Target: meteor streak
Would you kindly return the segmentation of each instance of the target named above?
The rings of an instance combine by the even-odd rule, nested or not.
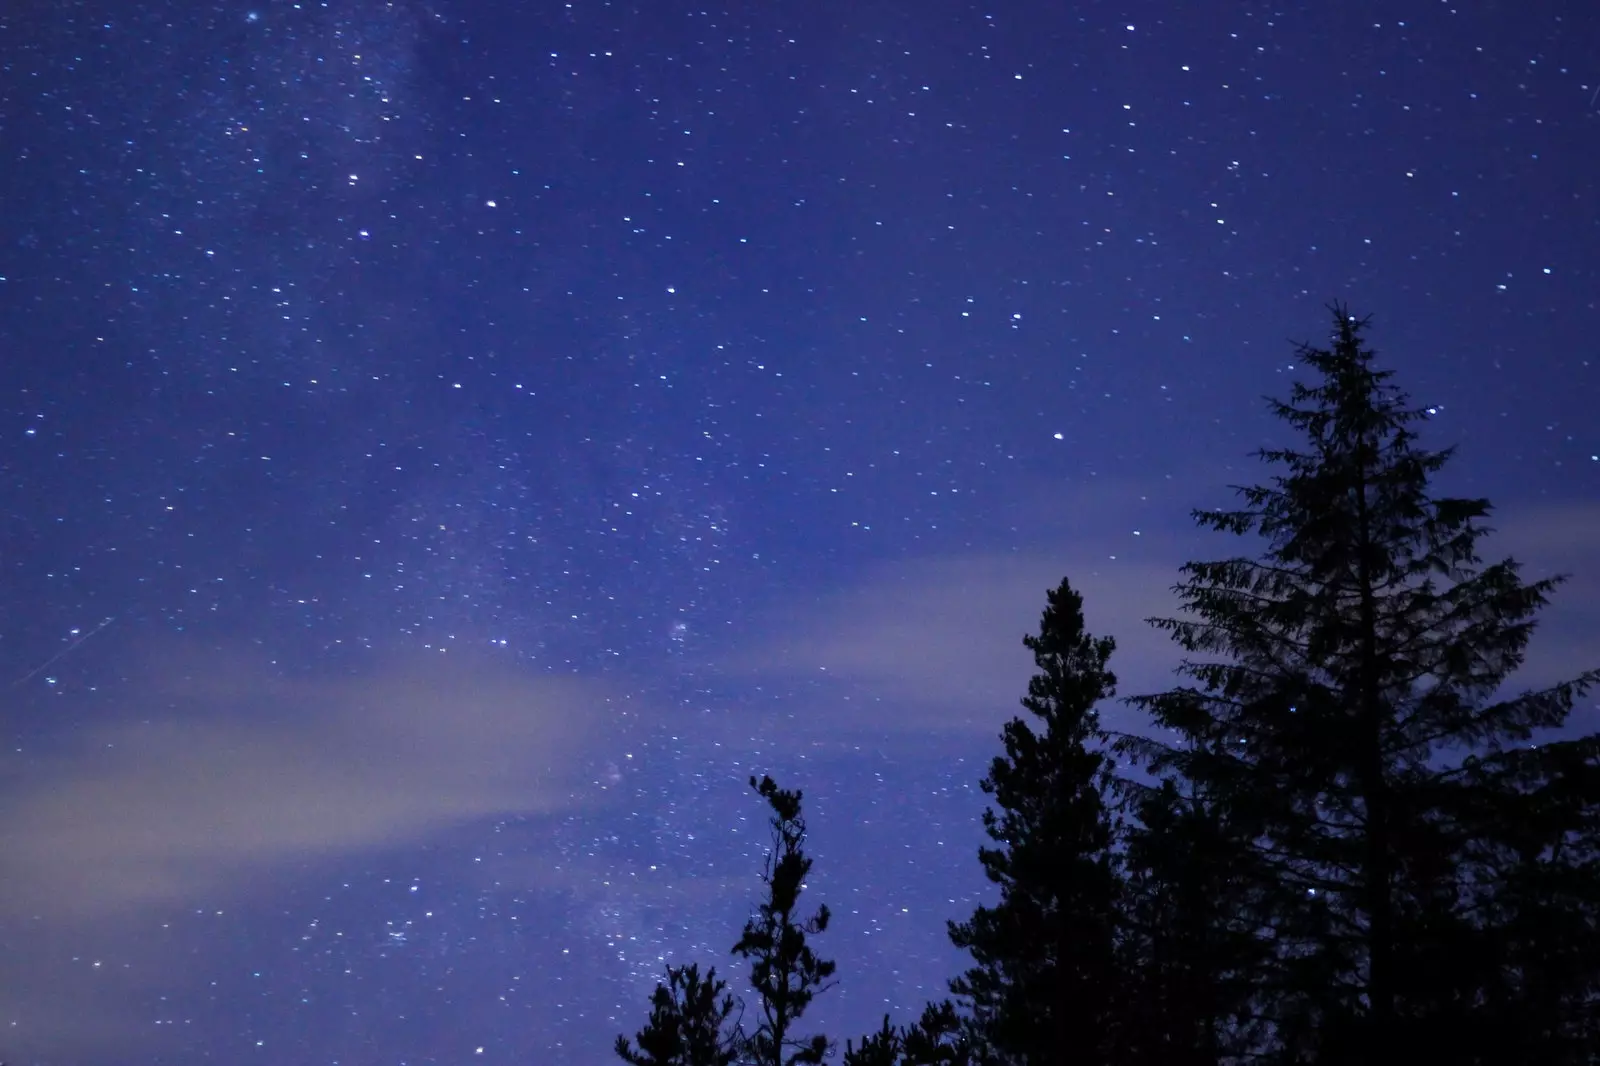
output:
[[[116,619],[112,616],[104,619],[94,628],[86,632],[80,633],[65,647],[13,683],[12,688],[18,688],[49,667],[56,663],[107,627]]]

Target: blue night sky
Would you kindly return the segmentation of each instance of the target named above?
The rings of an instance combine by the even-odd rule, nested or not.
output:
[[[1249,453],[1291,440],[1262,404],[1295,379],[1293,341],[1326,339],[1333,299],[1375,316],[1368,336],[1417,402],[1435,408],[1423,443],[1460,446],[1438,487],[1497,503],[1492,553],[1574,576],[1547,613],[1522,680],[1530,685],[1596,664],[1600,616],[1600,6],[1574,0],[1289,0],[645,2],[526,0],[7,0],[0,30],[0,1053],[17,1064],[600,1064],[640,1024],[663,961],[720,965],[757,893],[766,811],[745,780],[764,771],[805,794],[816,866],[807,898],[836,912],[819,946],[841,976],[809,1016],[841,1041],[941,994],[959,962],[943,930],[984,898],[977,783],[1033,667],[1020,642],[1063,574],[1083,592],[1090,630],[1114,636],[1124,694],[1165,686],[1178,653],[1139,619],[1168,609],[1177,563],[1239,549],[1187,517],[1267,473]],[[1109,704],[1108,726],[1138,728],[1129,710]],[[1592,701],[1573,725],[1600,728]]]

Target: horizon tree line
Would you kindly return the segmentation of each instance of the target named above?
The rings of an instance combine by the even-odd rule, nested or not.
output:
[[[1151,733],[1109,733],[1096,707],[1115,695],[1114,640],[1085,631],[1082,598],[1066,579],[1048,593],[1038,632],[1024,637],[1037,669],[980,786],[990,798],[978,860],[999,897],[947,929],[972,962],[917,1019],[845,1041],[843,1066],[1339,1066],[1411,1059],[1483,1066],[1600,1064],[1600,733],[1561,736],[1576,701],[1600,681],[1600,669],[1539,689],[1505,696],[1543,609],[1564,578],[1524,582],[1515,559],[1482,560],[1490,502],[1431,495],[1430,484],[1454,451],[1422,448],[1416,426],[1427,417],[1379,366],[1362,335],[1369,323],[1335,303],[1330,344],[1296,349],[1315,378],[1268,402],[1299,443],[1256,453],[1274,472],[1264,484],[1235,487],[1235,507],[1193,512],[1200,528],[1253,539],[1260,550],[1180,567],[1177,617],[1150,619],[1184,651],[1175,688],[1126,700],[1149,715]],[[635,1041],[618,1036],[616,1053],[633,1066],[802,1066],[824,1062],[836,1042],[797,1028],[814,997],[834,985],[835,967],[810,945],[830,924],[826,906],[803,918],[797,904],[809,868],[800,793],[750,779],[772,810],[773,848],[761,877],[768,892],[731,952],[749,964],[758,1018],[748,1034],[725,981],[692,965],[669,968]]]

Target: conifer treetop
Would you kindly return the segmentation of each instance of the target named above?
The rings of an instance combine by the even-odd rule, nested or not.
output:
[[[833,1045],[821,1033],[801,1039],[792,1030],[817,994],[831,987],[836,964],[817,955],[808,939],[827,930],[831,914],[823,904],[807,919],[795,913],[813,861],[802,851],[807,829],[801,811],[801,792],[780,789],[770,776],[750,777],[750,786],[770,804],[773,846],[761,876],[769,895],[749,920],[731,952],[751,962],[751,981],[759,1000],[760,1021],[746,1043],[747,1055],[756,1066],[812,1066],[822,1062]]]
[[[1536,691],[1505,695],[1506,684],[1521,665],[1539,613],[1563,577],[1524,583],[1514,558],[1485,563],[1480,550],[1491,509],[1487,500],[1434,495],[1431,484],[1453,453],[1421,447],[1418,428],[1430,415],[1396,387],[1363,339],[1368,322],[1335,303],[1330,347],[1299,346],[1298,358],[1313,374],[1270,408],[1300,439],[1295,446],[1265,448],[1256,453],[1274,472],[1264,484],[1236,487],[1238,507],[1193,513],[1200,527],[1257,539],[1260,554],[1189,563],[1180,568],[1180,617],[1150,619],[1186,651],[1179,688],[1129,701],[1151,713],[1157,735],[1120,738],[1118,745],[1165,778],[1182,780],[1182,802],[1227,833],[1253,929],[1271,958],[1248,974],[1264,1029],[1297,1056],[1343,1032],[1358,1062],[1417,1029],[1435,961],[1423,961],[1448,928],[1456,946],[1468,944],[1483,916],[1463,900],[1481,897],[1502,857],[1484,857],[1517,833],[1559,856],[1561,836],[1512,831],[1530,802],[1506,786],[1505,768],[1529,763],[1530,787],[1553,799],[1561,759],[1593,767],[1593,737],[1527,759],[1521,752],[1539,733],[1564,725],[1577,697],[1600,680],[1597,670]]]

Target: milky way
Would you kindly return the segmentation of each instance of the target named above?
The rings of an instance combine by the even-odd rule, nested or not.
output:
[[[1140,619],[1167,610],[1179,561],[1235,550],[1194,532],[1188,516],[1262,474],[1249,453],[1282,440],[1261,399],[1295,380],[1293,341],[1322,339],[1330,299],[1375,316],[1370,337],[1430,418],[1427,444],[1460,446],[1442,487],[1494,499],[1498,538],[1535,576],[1570,570],[1524,672],[1531,685],[1589,666],[1600,640],[1600,437],[1596,434],[1598,13],[1583,5],[1314,4],[786,3],[717,7],[611,3],[141,2],[8,5],[0,20],[0,730],[0,1052],[13,1062],[600,1063],[617,1032],[638,1028],[662,963],[726,958],[755,892],[766,836],[751,773],[803,790],[840,979],[814,1014],[841,1041],[940,994],[957,963],[943,930],[982,897],[978,781],[1031,670],[1020,641],[1064,573],[1085,595],[1089,628],[1115,636],[1124,694],[1166,685],[1177,656]]]

